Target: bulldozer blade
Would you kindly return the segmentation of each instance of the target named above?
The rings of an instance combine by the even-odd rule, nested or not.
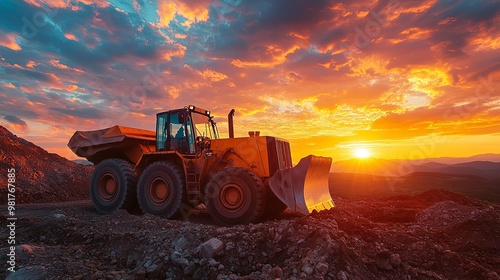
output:
[[[335,207],[330,194],[328,181],[329,177],[330,167],[332,162],[331,158],[310,155],[302,159],[295,167],[277,171],[274,176],[270,179],[269,184],[271,189],[278,198],[290,209],[306,215],[311,214],[314,210],[318,211],[325,210]]]

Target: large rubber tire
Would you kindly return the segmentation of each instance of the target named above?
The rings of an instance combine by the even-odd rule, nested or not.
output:
[[[254,172],[240,167],[226,167],[215,174],[210,180],[205,189],[205,204],[210,214],[216,222],[225,225],[246,224],[259,221],[264,211],[265,189],[263,182]]]
[[[130,210],[137,206],[136,193],[136,186],[137,180],[134,166],[126,160],[120,159],[108,159],[99,163],[95,168],[91,176],[90,189],[90,197],[93,204],[97,211],[104,214],[110,214],[121,208]]]
[[[264,213],[262,217],[262,219],[267,220],[273,219],[277,217],[284,212],[287,208],[286,204],[284,204],[269,188],[266,194],[267,194]]]
[[[184,195],[184,190],[185,186],[183,172],[178,166],[172,163],[162,161],[153,163],[144,170],[139,180],[137,191],[137,199],[140,207],[143,212],[153,214],[167,219],[173,216],[177,211]]]

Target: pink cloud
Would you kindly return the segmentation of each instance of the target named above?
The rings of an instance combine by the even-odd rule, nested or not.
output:
[[[22,50],[21,46],[17,43],[16,39],[17,35],[14,33],[10,33],[4,34],[0,33],[0,46],[2,46],[10,49],[15,51],[19,51]]]

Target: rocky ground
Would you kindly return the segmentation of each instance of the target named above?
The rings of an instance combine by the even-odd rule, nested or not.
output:
[[[285,211],[278,219],[255,224],[226,227],[217,226],[202,208],[179,215],[175,220],[167,220],[149,215],[131,214],[123,210],[110,215],[98,215],[89,201],[43,204],[19,205],[17,209],[16,234],[16,272],[12,274],[0,273],[0,277],[11,279],[269,279],[500,279],[500,206],[466,198],[454,193],[442,191],[430,191],[414,196],[403,196],[384,199],[343,200],[335,197],[336,208],[304,217]],[[8,246],[2,245],[0,259],[3,264],[7,263]],[[8,228],[1,227],[0,236],[9,236]]]

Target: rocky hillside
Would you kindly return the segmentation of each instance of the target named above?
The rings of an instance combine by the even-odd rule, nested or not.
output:
[[[14,167],[16,171],[16,185],[17,189],[16,198],[16,203],[26,203],[56,201],[75,200],[88,198],[88,190],[90,175],[93,167],[77,164],[55,154],[49,153],[40,147],[32,143],[14,135],[5,128],[0,125],[0,182],[1,186],[0,190],[1,204],[6,203],[7,197],[7,170]]]

